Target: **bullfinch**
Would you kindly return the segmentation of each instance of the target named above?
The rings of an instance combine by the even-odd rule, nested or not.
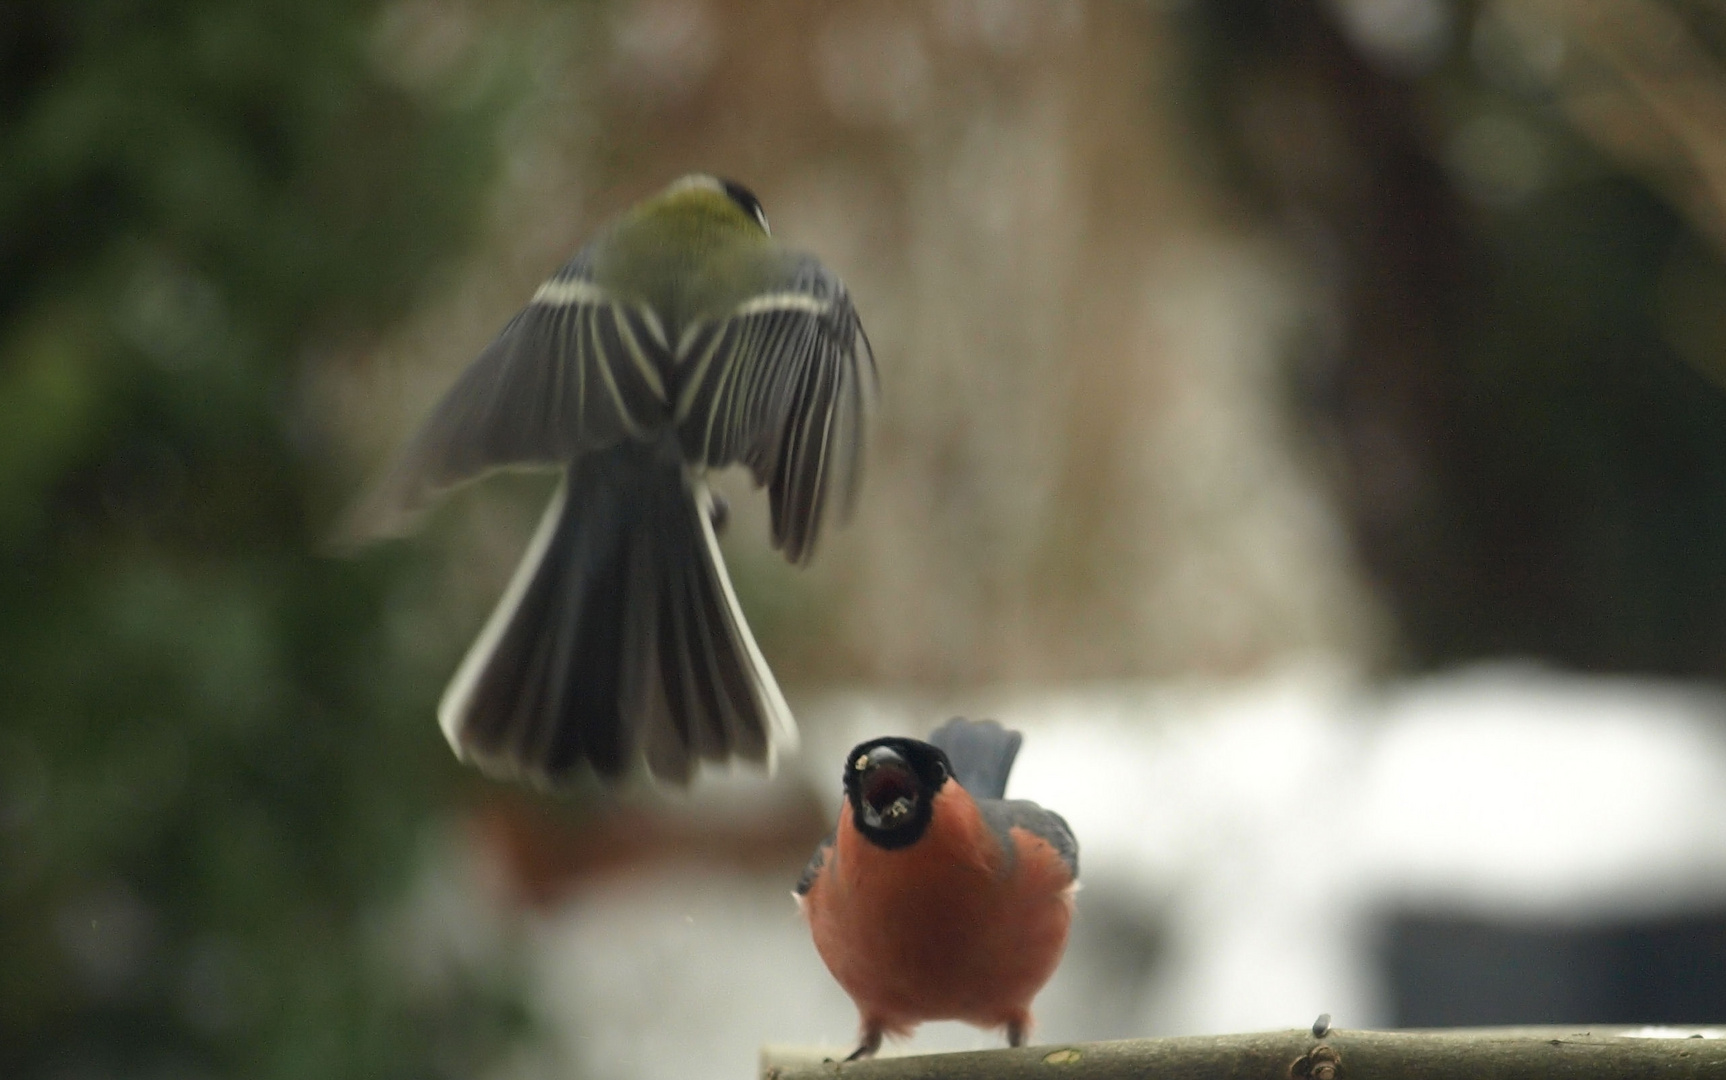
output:
[[[794,890],[820,956],[860,1011],[862,1041],[847,1061],[874,1056],[885,1035],[906,1036],[922,1021],[952,1019],[987,1028],[1005,1027],[1009,1045],[1022,1046],[1031,1023],[1030,1003],[1057,967],[1068,936],[1078,875],[1077,842],[1063,818],[1029,801],[1004,799],[1006,783],[1023,736],[992,721],[974,722],[955,717],[924,741],[895,737],[876,738],[851,749],[843,769],[844,800],[835,832],[818,847]]]
[[[660,780],[685,784],[697,761],[764,760],[796,739],[794,722],[738,604],[715,536],[724,512],[704,480],[708,470],[741,463],[770,494],[773,544],[794,564],[806,563],[831,512],[848,510],[859,481],[866,407],[874,389],[874,359],[845,285],[812,256],[777,246],[757,197],[737,183],[698,173],[684,177],[609,223],[549,279],[453,384],[349,527],[358,536],[398,533],[437,493],[502,467],[561,467],[564,475],[509,585],[442,697],[439,722],[457,754],[489,772],[554,787],[585,772],[617,778],[641,759]]]

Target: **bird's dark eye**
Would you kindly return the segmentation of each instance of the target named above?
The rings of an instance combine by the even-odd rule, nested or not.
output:
[[[750,190],[740,184],[730,180],[722,180],[721,184],[725,192],[734,202],[759,223],[764,232],[771,234],[767,219],[760,202]]]

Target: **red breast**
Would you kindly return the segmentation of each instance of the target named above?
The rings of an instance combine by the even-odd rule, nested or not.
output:
[[[982,817],[974,800],[957,782],[947,782],[934,797],[929,827],[913,845],[890,851],[869,842],[853,827],[851,806],[842,808],[833,849],[802,901],[817,949],[833,975],[856,1003],[866,1023],[900,1035],[922,1021],[955,1019],[981,1026],[1028,1025],[1031,1000],[1054,971],[1064,949],[1072,913],[1073,878],[1066,863],[1048,842],[1016,826],[1010,830],[1011,858]]]

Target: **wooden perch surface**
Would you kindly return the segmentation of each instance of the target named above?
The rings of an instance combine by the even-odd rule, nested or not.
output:
[[[1330,1030],[1321,1039],[1306,1030],[1235,1035],[1134,1040],[883,1058],[846,1064],[825,1061],[822,1052],[771,1047],[762,1054],[762,1080],[1146,1080],[1439,1080],[1443,1078],[1607,1080],[1642,1078],[1726,1077],[1726,1029],[1576,1025],[1568,1026],[1397,1032]]]

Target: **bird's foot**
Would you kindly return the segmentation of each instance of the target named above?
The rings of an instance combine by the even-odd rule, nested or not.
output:
[[[882,1029],[872,1027],[865,1030],[862,1042],[844,1061],[849,1062],[873,1058],[882,1044],[883,1034]]]

